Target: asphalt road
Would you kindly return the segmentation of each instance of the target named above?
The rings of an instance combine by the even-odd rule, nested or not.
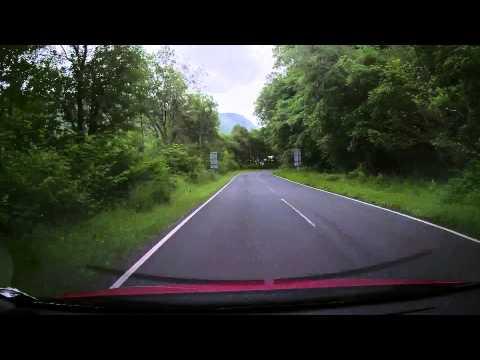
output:
[[[480,280],[480,244],[426,224],[373,207],[292,183],[274,176],[268,170],[240,174],[211,201],[199,211],[145,261],[121,286],[141,285],[159,283],[164,278],[178,278],[220,280],[266,280],[297,277],[341,277],[404,278],[450,280]]]

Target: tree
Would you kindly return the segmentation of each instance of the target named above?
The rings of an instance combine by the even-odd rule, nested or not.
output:
[[[164,143],[169,144],[175,141],[179,125],[180,119],[185,108],[187,85],[185,80],[182,74],[175,70],[173,66],[174,62],[172,58],[173,54],[166,48],[156,54],[154,58],[150,60],[150,65],[151,69],[147,102],[147,116],[150,127],[154,132]]]
[[[266,141],[266,134],[264,129],[257,129],[250,131],[239,125],[235,125],[232,130],[231,134],[227,137],[226,142],[228,150],[234,155],[235,161],[244,166],[259,166],[264,160],[268,156],[274,153]]]
[[[60,75],[55,66],[45,47],[37,46],[11,46],[7,47],[0,47],[0,148],[6,149],[10,147],[18,149],[24,149],[36,144],[43,144],[55,141],[60,129],[60,107],[58,101],[60,94]]]
[[[90,214],[128,196],[139,182],[150,182],[148,194],[154,194],[156,189],[172,172],[179,171],[193,179],[201,172],[203,156],[210,148],[224,146],[218,134],[218,113],[213,99],[198,92],[191,92],[188,86],[194,83],[194,74],[185,76],[177,69],[174,55],[167,46],[155,56],[147,56],[140,46],[102,45],[71,45],[67,46],[0,46],[0,198],[0,227],[2,231],[26,231],[39,222],[54,222],[72,215]],[[161,188],[162,199],[166,199],[165,192],[171,191],[170,186]],[[236,163],[227,159],[230,167],[234,168]],[[173,159],[173,163],[167,165],[165,158]]]
[[[194,143],[201,147],[213,141],[218,135],[219,119],[218,117],[217,106],[212,97],[199,93],[187,94],[187,103],[182,123],[179,125],[178,134],[188,142]]]
[[[275,49],[276,69],[263,89],[256,103],[256,113],[268,131],[268,142],[280,153],[288,154],[292,147],[301,147],[306,165],[349,171],[362,164],[370,172],[384,172],[438,174],[440,169],[462,166],[469,157],[479,155],[480,122],[478,118],[478,98],[480,87],[478,72],[480,59],[479,47],[467,46],[441,47],[387,46],[313,46],[280,46]]]
[[[435,143],[439,151],[445,152],[452,161],[458,166],[465,165],[465,158],[480,157],[480,106],[477,99],[480,94],[479,68],[480,64],[480,46],[416,46],[415,50],[417,58],[415,64],[421,72],[423,81],[428,83],[430,95],[427,100],[430,108],[443,123],[442,130],[438,132],[438,136]]]
[[[112,132],[133,127],[137,116],[141,113],[142,108],[137,105],[142,99],[145,84],[148,74],[144,54],[140,47],[135,46],[105,45],[100,46],[78,45],[72,45],[67,47],[60,46],[60,50],[53,47],[52,52],[57,58],[58,65],[63,74],[63,106],[66,122],[70,124],[73,131],[81,136],[103,132]]]

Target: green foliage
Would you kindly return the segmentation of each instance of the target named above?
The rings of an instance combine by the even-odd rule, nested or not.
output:
[[[155,205],[170,201],[172,191],[174,187],[174,184],[166,172],[165,176],[157,178],[153,180],[145,181],[138,184],[132,190],[128,199],[128,206],[138,211],[147,211],[152,209]]]
[[[199,157],[193,154],[189,153],[186,146],[181,144],[173,144],[168,146],[163,147],[160,151],[160,155],[164,158],[171,171],[175,174],[184,174],[189,176],[193,176],[203,166],[202,161]]]
[[[170,200],[171,194],[175,188],[175,180],[171,173],[166,161],[163,157],[158,156],[154,158],[143,160],[132,167],[129,173],[130,185],[131,190],[127,201],[129,206],[139,211],[144,211],[149,210],[156,205]]]
[[[362,163],[367,174],[413,175],[428,177],[449,177],[452,170],[461,169],[471,158],[478,158],[480,153],[480,108],[477,101],[480,90],[479,70],[480,47],[473,46],[278,46],[275,50],[277,69],[263,89],[256,103],[256,113],[264,125],[269,145],[280,154],[286,154],[293,148],[301,148],[305,165],[324,170],[352,171]],[[287,162],[291,163],[293,159],[286,157]]]
[[[2,158],[2,172],[0,176],[2,195],[1,210],[4,229],[21,229],[26,232],[37,222],[57,222],[86,212],[91,206],[93,201],[89,194],[81,185],[80,181],[74,177],[68,159],[51,150],[33,150],[26,152],[13,152]]]
[[[207,145],[216,139],[219,124],[217,108],[213,98],[201,93],[188,91],[188,80],[185,75],[176,70],[175,66],[174,54],[166,49],[162,49],[155,57],[148,59],[149,66],[148,71],[147,88],[143,102],[144,106],[145,124],[163,144],[184,143],[192,143],[201,146]]]
[[[73,175],[79,180],[83,188],[88,189],[98,205],[104,205],[114,200],[119,197],[126,196],[128,192],[130,182],[134,180],[138,175],[135,166],[140,160],[139,154],[129,138],[120,135],[115,137],[103,136],[87,136],[84,141],[79,143],[75,142],[66,144],[61,152],[69,159],[71,166]]]
[[[219,172],[223,174],[232,171],[239,169],[239,164],[237,163],[233,154],[227,150],[225,150],[221,153],[219,163]]]
[[[236,163],[240,166],[247,168],[264,168],[266,165],[265,159],[271,155],[276,154],[268,144],[266,139],[267,135],[263,129],[249,131],[245,128],[239,125],[235,125],[230,135],[225,137],[226,141],[226,147],[229,153],[233,155]],[[231,166],[235,166],[233,162]]]
[[[5,231],[17,230],[21,232],[43,222],[55,222],[90,215],[126,199],[137,209],[150,208],[151,204],[167,201],[173,188],[172,174],[183,174],[196,181],[205,181],[212,178],[205,168],[209,147],[218,145],[218,114],[213,99],[200,93],[188,91],[189,78],[175,69],[174,54],[166,47],[155,56],[147,56],[139,46],[107,45],[73,45],[69,46],[22,46],[0,47],[0,182],[2,193],[0,200],[0,228]]]
[[[197,184],[203,183],[211,181],[215,181],[218,177],[215,171],[202,168],[197,171],[190,176],[189,179],[192,183]],[[225,172],[221,172],[221,174],[225,174]]]
[[[177,132],[177,138],[182,139],[184,142],[196,144],[201,147],[205,146],[215,140],[218,136],[219,119],[216,107],[217,106],[212,97],[199,93],[194,93],[187,96],[187,104],[185,108],[185,113],[179,126]]]
[[[478,206],[480,203],[480,160],[475,160],[470,163],[460,176],[450,179],[448,185],[448,194],[446,197],[446,201],[457,201]]]
[[[362,164],[360,164],[356,169],[351,171],[346,174],[346,177],[350,179],[354,179],[365,180],[367,177],[368,176],[365,171],[365,166]]]

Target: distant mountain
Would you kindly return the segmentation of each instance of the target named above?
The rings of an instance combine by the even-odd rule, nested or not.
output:
[[[219,113],[220,125],[220,132],[222,133],[229,134],[233,128],[237,124],[250,130],[257,128],[252,122],[243,116],[239,114],[233,113]]]

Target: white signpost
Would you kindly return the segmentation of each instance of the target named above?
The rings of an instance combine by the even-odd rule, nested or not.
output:
[[[301,150],[299,149],[293,149],[293,153],[294,167],[298,169],[301,165]]]
[[[218,161],[217,152],[211,152],[210,155],[210,168],[213,169],[218,169]]]

